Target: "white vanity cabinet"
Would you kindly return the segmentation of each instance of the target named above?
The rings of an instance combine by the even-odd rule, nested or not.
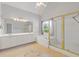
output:
[[[12,47],[24,44],[32,42],[36,41],[35,40],[35,36],[32,34],[26,33],[28,34],[20,34],[22,35],[16,34],[18,35],[14,34],[8,35],[7,34],[4,36],[0,36],[0,49],[3,49]]]

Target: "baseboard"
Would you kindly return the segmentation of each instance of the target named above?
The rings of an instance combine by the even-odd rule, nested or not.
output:
[[[53,49],[69,57],[79,57],[79,55],[74,54],[70,52],[66,51],[62,49],[57,48],[53,46],[49,46],[49,48]]]

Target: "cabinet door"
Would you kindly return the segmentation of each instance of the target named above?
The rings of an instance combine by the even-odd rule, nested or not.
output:
[[[0,37],[0,40],[1,44],[0,42],[1,46],[0,49],[2,49],[9,48],[11,45],[11,38],[8,36],[3,36],[5,37]]]

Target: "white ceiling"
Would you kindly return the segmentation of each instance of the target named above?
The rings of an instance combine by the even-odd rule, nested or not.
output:
[[[4,4],[7,4],[14,7],[28,11],[42,16],[43,17],[50,17],[55,16],[66,13],[66,12],[70,12],[75,10],[79,10],[79,2],[50,2],[46,3],[47,5],[47,7],[45,8],[36,8],[36,2],[4,2]]]
[[[28,11],[39,15],[43,12],[44,8],[36,8],[36,2],[3,2],[3,4],[7,4],[14,7],[22,9],[26,11]]]
[[[61,15],[68,13],[74,12],[75,11],[79,11],[79,2],[50,2],[52,3],[48,3],[48,5],[44,11],[42,17],[47,18],[45,19],[49,18]]]

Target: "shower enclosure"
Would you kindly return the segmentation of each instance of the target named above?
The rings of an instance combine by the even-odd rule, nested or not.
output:
[[[54,18],[51,20],[50,21],[50,43],[49,41],[50,44],[48,45],[53,46],[57,48],[62,49],[75,54],[79,55],[79,12],[75,13],[74,13],[63,16],[58,17]]]

